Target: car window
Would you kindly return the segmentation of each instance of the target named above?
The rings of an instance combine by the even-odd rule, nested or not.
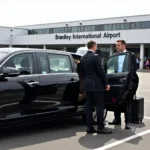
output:
[[[71,63],[71,62],[69,58],[69,56],[58,54],[48,54],[48,57],[50,65],[50,72],[53,73],[67,73],[72,72]]]
[[[129,72],[129,56],[125,54],[121,54],[123,55],[117,55],[109,58],[107,62],[106,61],[107,74],[111,74],[125,72]]]
[[[41,53],[39,57],[38,55],[39,59],[40,67],[40,72],[38,73],[43,74],[48,74],[49,73],[48,66],[47,55],[44,53],[45,54]]]
[[[7,68],[5,67],[11,67],[15,68],[19,70],[21,75],[25,75],[32,74],[34,73],[33,66],[33,58],[32,54],[18,54],[11,57],[11,58],[7,60],[3,66],[3,67]]]

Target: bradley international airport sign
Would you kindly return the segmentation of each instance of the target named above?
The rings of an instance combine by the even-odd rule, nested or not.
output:
[[[81,34],[83,35],[78,34],[66,35],[68,34],[60,35],[55,35],[55,40],[69,40],[69,41],[73,39],[96,39],[105,38],[109,39],[116,38],[120,38],[121,37],[120,32],[114,33],[105,32],[103,33],[95,34],[89,33],[91,34]]]

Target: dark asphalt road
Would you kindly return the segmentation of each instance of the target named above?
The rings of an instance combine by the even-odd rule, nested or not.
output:
[[[17,128],[8,130],[4,130],[1,136],[0,141],[0,150],[61,150],[84,150],[93,149],[102,150],[106,149],[113,150],[124,150],[128,149],[133,150],[137,150],[148,149],[150,146],[149,138],[150,140],[150,130],[149,132],[150,126],[150,79],[149,81],[150,73],[139,73],[140,79],[140,86],[137,93],[138,96],[143,96],[145,99],[145,118],[143,124],[132,124],[132,129],[128,131],[124,130],[124,125],[123,121],[121,127],[107,126],[109,128],[113,131],[113,135],[96,135],[98,134],[88,135],[85,133],[86,129],[81,118],[70,119],[60,123],[56,123],[37,124],[37,128],[31,127],[27,128]],[[113,118],[113,114],[109,112],[107,120],[111,121]],[[129,140],[131,136],[134,139]],[[140,134],[145,134],[145,135],[140,136]],[[144,131],[148,132],[146,135]]]

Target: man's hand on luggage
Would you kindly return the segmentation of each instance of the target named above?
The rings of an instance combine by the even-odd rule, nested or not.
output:
[[[105,90],[108,91],[110,90],[110,85],[107,85]]]

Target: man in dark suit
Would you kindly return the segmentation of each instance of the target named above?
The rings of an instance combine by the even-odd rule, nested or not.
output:
[[[136,62],[136,58],[134,54],[126,50],[126,42],[123,40],[118,40],[116,44],[117,53],[115,54],[122,53],[129,53],[132,59],[131,60],[130,64],[132,67],[134,75],[132,75],[134,79],[133,78],[134,82],[136,79],[138,83],[138,77],[136,73],[137,67]],[[115,63],[114,68],[115,66],[115,72],[123,72],[128,71],[128,65],[125,64],[128,64],[128,57],[124,56],[126,55],[119,56],[120,57],[116,57]],[[129,93],[128,101],[127,99],[124,105],[125,109],[124,107],[125,113],[125,129],[130,129],[130,126],[128,125],[129,121],[129,116],[128,107],[131,101],[131,98],[132,100],[135,93],[131,93],[130,95]],[[114,115],[115,119],[111,122],[109,122],[109,125],[121,125],[121,111],[120,107],[117,107],[114,113]]]
[[[97,132],[98,134],[109,134],[112,132],[104,128],[103,118],[104,104],[104,91],[110,89],[110,86],[108,85],[108,81],[104,70],[102,66],[101,58],[96,54],[95,53],[97,49],[97,45],[96,42],[92,41],[91,41],[87,43],[88,51],[81,59],[80,70],[81,68],[81,75],[84,79],[84,89],[86,93],[86,117],[87,129],[87,133],[93,133]],[[97,131],[94,128],[92,124],[93,119],[92,118],[92,114],[93,106],[96,102],[97,116],[97,120],[98,126]]]

